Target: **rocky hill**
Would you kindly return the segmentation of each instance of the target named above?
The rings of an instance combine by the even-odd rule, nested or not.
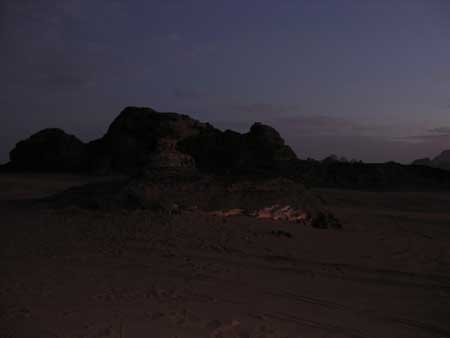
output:
[[[223,172],[247,170],[273,169],[282,166],[282,162],[298,159],[289,146],[285,145],[284,141],[276,130],[260,123],[255,123],[247,134],[242,134],[228,130],[223,132],[207,123],[202,123],[185,115],[174,113],[161,113],[149,108],[126,107],[112,123],[103,137],[85,144],[74,136],[70,135],[59,129],[48,129],[38,132],[27,139],[19,142],[10,154],[10,162],[7,166],[10,170],[25,171],[44,171],[83,172],[102,174],[120,173],[135,174],[144,170],[155,168],[172,168],[199,169],[211,172]]]
[[[87,153],[87,148],[85,144],[77,138],[64,132],[63,130],[55,128],[49,128],[37,132],[27,139],[17,143],[15,147],[10,153],[10,163],[6,166],[12,170],[44,172],[78,172],[86,169]]]

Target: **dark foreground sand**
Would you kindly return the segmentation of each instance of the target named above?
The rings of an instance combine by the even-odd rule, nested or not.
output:
[[[325,190],[319,191],[343,223],[344,230],[322,230],[280,222],[257,220],[243,216],[224,219],[193,211],[171,216],[142,211],[128,212],[95,212],[72,208],[57,210],[45,209],[26,201],[30,198],[41,197],[87,180],[79,177],[40,175],[1,175],[0,183],[0,337],[72,338],[153,338],[222,337],[257,338],[302,337],[307,338],[356,337],[361,338],[450,337],[450,193],[384,193]],[[273,230],[284,230],[279,236]]]

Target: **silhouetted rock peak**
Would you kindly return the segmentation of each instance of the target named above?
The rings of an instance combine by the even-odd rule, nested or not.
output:
[[[174,113],[160,113],[150,108],[138,107],[126,107],[111,124],[108,131],[102,139],[92,142],[90,149],[90,166],[94,172],[124,172],[131,173],[151,167],[159,168],[172,167],[180,167],[193,168],[195,163],[192,157],[188,154],[180,152],[177,148],[177,143],[181,140],[196,135],[203,129],[211,128],[210,126],[193,119],[186,115]]]
[[[113,135],[126,133],[134,135],[138,137],[144,136],[149,137],[148,133],[151,132],[156,137],[168,137],[181,138],[189,136],[196,133],[198,129],[206,127],[206,125],[185,115],[176,113],[160,113],[150,108],[142,107],[126,107],[112,123],[108,130],[107,135]]]
[[[40,131],[34,134],[27,139],[17,143],[15,147],[10,153],[10,167],[17,170],[32,171],[48,171],[52,172],[63,171],[75,171],[82,170],[86,159],[86,151],[85,144],[74,136],[66,133],[62,130],[57,128],[49,128]]]
[[[445,150],[443,151],[437,156],[433,159],[433,162],[437,164],[441,164],[443,163],[450,164],[450,148],[449,150]]]
[[[347,158],[342,156],[342,157],[339,158],[337,155],[333,154],[331,154],[322,160],[322,163],[326,164],[341,163],[346,163],[353,162],[353,163],[357,162],[356,160],[348,161],[348,159]]]
[[[432,167],[446,170],[450,170],[450,149],[442,151],[439,155],[438,155],[432,159],[426,158],[419,159],[412,162],[413,165],[420,165]]]
[[[322,160],[322,163],[328,164],[331,163],[335,163],[339,162],[339,160],[337,156],[338,155],[332,154],[328,156]]]
[[[284,141],[278,132],[273,128],[267,125],[263,124],[259,122],[255,122],[251,127],[248,135],[251,137],[261,141],[265,143],[267,143],[279,145],[284,145],[285,143]]]

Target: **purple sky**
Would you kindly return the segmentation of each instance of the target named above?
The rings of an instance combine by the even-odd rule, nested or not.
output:
[[[418,157],[433,156],[450,146],[450,2],[446,0],[323,0],[238,0],[159,0],[0,0],[0,69],[1,73],[0,162],[7,161],[9,151],[17,141],[44,127],[60,127],[86,141],[101,136],[114,117],[127,105],[149,106],[158,110],[183,112],[220,127],[246,131],[253,121],[266,122],[276,127],[301,158],[322,158],[331,153],[367,161],[395,161],[408,162]]]

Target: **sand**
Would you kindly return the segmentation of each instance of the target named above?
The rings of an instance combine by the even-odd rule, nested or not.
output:
[[[58,175],[2,175],[0,180],[0,337],[141,338],[240,337],[263,338],[300,337],[309,338],[356,337],[363,338],[450,337],[450,193],[364,192],[332,190],[317,190],[342,222],[344,229],[314,229],[301,224],[239,215],[223,218],[193,209],[173,215],[144,211],[90,211],[78,208],[50,209],[32,203],[29,198],[40,198],[95,178]]]

